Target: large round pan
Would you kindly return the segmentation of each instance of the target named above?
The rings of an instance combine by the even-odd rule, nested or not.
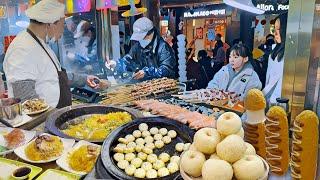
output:
[[[131,180],[138,179],[131,176],[126,175],[124,171],[117,167],[116,162],[113,158],[114,152],[112,151],[117,144],[119,138],[124,137],[128,134],[132,134],[134,130],[138,129],[139,123],[147,123],[149,127],[167,128],[169,130],[175,130],[177,133],[177,137],[169,144],[160,149],[155,149],[154,153],[158,155],[163,152],[167,152],[171,156],[176,155],[180,156],[180,153],[175,151],[175,145],[180,142],[185,143],[191,143],[194,135],[195,131],[191,129],[187,126],[176,121],[172,120],[162,117],[153,117],[151,118],[145,118],[137,119],[127,124],[120,127],[111,133],[106,139],[103,144],[101,153],[101,157],[103,164],[105,168],[110,174],[118,179],[125,180]],[[164,180],[174,180],[180,177],[179,171],[175,173],[170,175],[159,179]]]
[[[100,105],[90,104],[92,105],[85,105],[71,106],[56,110],[50,114],[47,118],[45,125],[46,129],[51,133],[60,137],[65,138],[69,138],[77,140],[75,141],[85,140],[91,142],[101,143],[105,140],[103,139],[97,140],[93,140],[81,139],[73,137],[67,135],[62,132],[63,129],[67,128],[67,123],[73,122],[72,121],[76,118],[86,116],[88,116],[92,114],[104,114],[112,112],[128,112],[132,117],[132,119],[143,117],[143,115],[138,111],[133,109],[121,107]]]

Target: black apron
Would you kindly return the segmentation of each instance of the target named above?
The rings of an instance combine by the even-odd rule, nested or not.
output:
[[[72,103],[72,97],[69,84],[68,82],[69,82],[65,68],[64,70],[62,67],[60,72],[56,64],[50,55],[44,47],[40,41],[31,30],[27,29],[27,31],[42,48],[44,50],[51,60],[51,61],[54,65],[57,71],[58,75],[60,92],[59,102],[58,103],[57,108],[62,108],[68,106],[70,106]]]

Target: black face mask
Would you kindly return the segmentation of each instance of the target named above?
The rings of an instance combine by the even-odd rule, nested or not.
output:
[[[271,46],[276,43],[275,42],[273,39],[269,39],[266,41],[266,45]]]

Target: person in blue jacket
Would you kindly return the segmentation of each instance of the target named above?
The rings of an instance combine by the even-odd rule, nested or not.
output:
[[[214,77],[209,83],[207,88],[214,88],[225,91],[234,92],[240,96],[240,100],[243,100],[249,90],[255,88],[261,90],[262,84],[257,74],[254,70],[253,67],[249,61],[251,57],[248,47],[243,44],[235,44],[231,49],[230,53],[229,64],[223,66],[221,70],[216,73]]]
[[[175,77],[175,70],[176,62],[174,52],[170,45],[164,41],[150,19],[143,17],[135,21],[133,28],[133,33],[130,40],[137,41],[132,47],[129,53],[119,60],[118,65],[122,67],[116,69],[119,70],[133,72],[132,78],[136,80],[141,81],[164,77],[173,78]]]

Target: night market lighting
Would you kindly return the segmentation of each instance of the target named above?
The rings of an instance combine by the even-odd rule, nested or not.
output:
[[[245,11],[250,12],[256,14],[263,14],[266,12],[263,10],[259,9],[254,6],[251,0],[223,0],[224,3],[228,5],[236,8],[241,9]]]

